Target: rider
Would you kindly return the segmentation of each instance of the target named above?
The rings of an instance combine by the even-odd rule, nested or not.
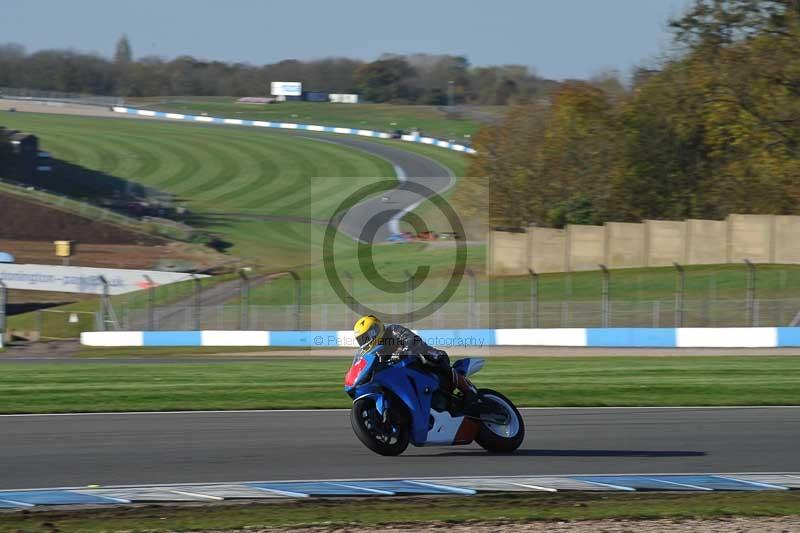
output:
[[[436,349],[426,344],[423,339],[409,329],[398,324],[391,324],[384,326],[380,319],[372,315],[365,315],[358,319],[354,326],[354,336],[363,353],[379,345],[383,346],[377,353],[382,359],[392,357],[419,356],[424,366],[438,376],[442,390],[450,394],[456,387],[462,392],[465,406],[470,406],[476,398],[477,393],[467,380],[453,369],[450,364],[448,354],[444,351]]]

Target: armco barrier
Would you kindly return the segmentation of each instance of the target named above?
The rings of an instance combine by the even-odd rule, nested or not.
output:
[[[388,139],[393,137],[388,133],[377,131],[352,128],[281,122],[251,120],[215,117],[156,111],[126,107],[115,106],[111,108],[115,112],[146,117],[188,121],[212,124],[245,126],[254,127],[322,132]],[[408,142],[414,142],[467,153],[476,153],[475,150],[466,146],[434,138],[415,135],[402,135],[401,140]]]
[[[757,348],[800,347],[800,327],[763,327],[759,328],[593,328],[418,330],[418,335],[429,344],[443,348],[464,347],[513,346],[623,347],[678,348],[718,347],[723,348]],[[81,335],[81,343],[88,346],[251,346],[255,347],[264,346],[321,348],[344,347],[355,348],[352,331],[339,331],[143,331],[86,332]]]

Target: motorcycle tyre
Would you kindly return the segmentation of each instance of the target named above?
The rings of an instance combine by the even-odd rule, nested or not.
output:
[[[354,402],[350,415],[351,424],[354,432],[358,439],[368,448],[372,451],[380,455],[387,456],[396,456],[401,454],[408,447],[409,441],[409,425],[403,418],[397,421],[399,432],[397,442],[392,444],[387,444],[375,439],[371,433],[364,427],[362,427],[360,413],[365,409],[375,409],[373,400],[369,398],[363,398]]]
[[[480,423],[479,430],[474,441],[487,451],[491,453],[510,453],[516,450],[523,442],[525,435],[525,429],[524,422],[521,415],[516,407],[508,398],[496,391],[489,389],[479,389],[478,396],[491,395],[500,398],[513,410],[513,414],[517,417],[519,428],[516,434],[512,437],[502,437],[496,434],[486,427],[485,423]]]

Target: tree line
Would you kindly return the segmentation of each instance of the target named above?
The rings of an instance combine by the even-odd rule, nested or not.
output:
[[[0,45],[0,87],[7,87],[129,97],[176,95],[221,96],[262,96],[268,93],[271,81],[300,81],[306,90],[362,94],[368,101],[444,105],[452,95],[454,102],[503,105],[539,97],[556,84],[537,76],[526,67],[514,65],[474,67],[462,56],[416,54],[412,55],[385,55],[371,62],[345,58],[327,58],[309,61],[289,59],[265,65],[204,60],[189,56],[181,56],[170,59],[149,55],[134,60],[131,41],[123,35],[117,43],[113,59],[72,50],[45,50],[28,53],[22,46],[15,44]]]
[[[513,107],[502,123],[484,128],[473,140],[478,154],[472,159],[469,175],[482,177],[462,180],[455,196],[467,214],[470,198],[477,194],[489,194],[492,225],[517,228],[534,225],[561,227],[569,223],[598,224],[608,221],[639,221],[645,219],[723,218],[730,213],[800,214],[800,0],[695,0],[682,16],[670,21],[676,51],[656,69],[638,69],[628,89],[614,83],[573,82],[558,87],[545,100]]]

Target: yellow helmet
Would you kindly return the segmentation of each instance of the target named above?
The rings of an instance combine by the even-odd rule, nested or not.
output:
[[[384,333],[385,328],[381,320],[373,315],[365,315],[358,319],[353,327],[354,336],[362,351],[367,351],[375,347]]]

